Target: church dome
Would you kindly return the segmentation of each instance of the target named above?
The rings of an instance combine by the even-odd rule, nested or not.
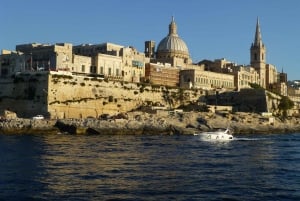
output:
[[[161,40],[157,48],[157,53],[158,55],[163,54],[165,55],[167,53],[172,54],[168,56],[176,56],[186,58],[190,57],[189,56],[189,52],[186,43],[178,36],[177,31],[177,27],[173,17],[172,20],[172,21],[169,26],[169,32],[168,36],[167,36]]]
[[[180,51],[188,54],[188,50],[187,46],[183,40],[180,37],[176,36],[168,35],[168,36],[161,40],[161,41],[158,46],[157,51]]]

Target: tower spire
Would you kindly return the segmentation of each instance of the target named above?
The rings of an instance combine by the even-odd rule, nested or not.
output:
[[[259,47],[263,46],[261,34],[259,20],[258,16],[257,18],[256,29],[254,42],[254,46],[258,46]]]
[[[172,16],[172,20],[169,26],[169,35],[179,36],[177,34],[177,26],[174,19],[174,16]]]
[[[250,51],[250,56],[251,66],[255,68],[259,75],[260,81],[260,85],[265,88],[267,83],[266,80],[266,48],[262,41],[261,33],[260,29],[259,18],[257,18],[256,28],[254,41],[251,46]]]

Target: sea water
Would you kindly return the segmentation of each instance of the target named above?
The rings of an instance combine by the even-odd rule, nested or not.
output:
[[[200,140],[199,136],[187,135],[100,135],[42,135],[0,135],[0,200],[156,200],[275,200],[300,200],[300,134],[284,134],[236,136],[235,140],[227,142],[205,142]]]

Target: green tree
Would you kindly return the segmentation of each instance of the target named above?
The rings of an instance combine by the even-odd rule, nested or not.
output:
[[[278,110],[279,109],[284,112],[282,113],[284,117],[287,117],[287,110],[292,109],[294,106],[294,102],[291,100],[286,96],[282,96],[280,102],[278,106]]]

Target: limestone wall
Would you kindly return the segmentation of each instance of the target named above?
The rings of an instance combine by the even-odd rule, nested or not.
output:
[[[47,115],[47,87],[48,77],[47,73],[24,73],[16,76],[12,78],[2,79],[0,81],[0,111],[8,110],[12,111],[16,113],[18,117],[30,117],[34,116],[38,114],[42,114]]]
[[[105,81],[100,79],[76,76],[77,77],[67,77],[52,75],[50,75],[48,97],[48,110],[51,114],[51,118],[74,118],[97,117],[104,113],[111,114],[116,114],[120,112],[125,112],[130,111],[144,105],[158,104],[161,105],[170,106],[170,99],[172,99],[172,108],[180,105],[178,89],[167,89],[161,86],[146,86],[141,84],[121,82]],[[193,91],[185,91],[184,94],[185,100],[194,101],[199,98],[199,94]]]
[[[42,74],[32,73],[19,75],[18,77],[0,81],[1,91],[0,98],[0,111],[8,109],[17,113],[18,117],[31,117],[40,114],[50,118],[76,118],[97,117],[104,113],[113,114],[130,111],[144,105],[163,105],[169,107],[176,107],[184,102],[193,101],[198,99],[201,92],[189,90],[170,89],[162,86],[158,86],[145,85],[134,83],[106,81],[94,78],[81,76],[76,76],[66,73],[64,74],[60,73],[46,72]]]
[[[257,113],[269,111],[268,110],[266,98],[266,95],[265,90],[261,89],[262,90],[246,89],[242,89],[238,95],[236,100],[237,106],[236,108],[238,108],[237,111],[254,112],[259,112]]]

